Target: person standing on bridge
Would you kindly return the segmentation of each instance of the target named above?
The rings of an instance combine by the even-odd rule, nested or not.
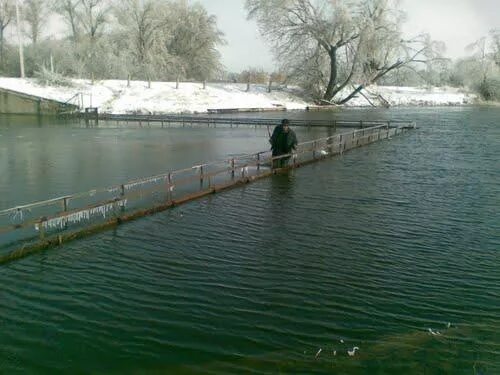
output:
[[[295,132],[288,127],[290,123],[288,119],[283,119],[280,124],[276,126],[270,138],[271,148],[273,157],[289,154],[296,149],[297,145],[297,138]],[[288,156],[273,160],[273,168],[282,168],[287,166],[290,156]]]

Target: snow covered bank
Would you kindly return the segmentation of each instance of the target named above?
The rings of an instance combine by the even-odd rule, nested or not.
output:
[[[274,90],[269,94],[265,85],[252,85],[250,91],[246,92],[246,84],[224,83],[208,83],[204,90],[201,83],[181,83],[177,90],[175,82],[152,82],[150,89],[147,82],[139,81],[131,81],[127,88],[127,81],[113,80],[98,81],[92,86],[88,80],[73,80],[74,85],[70,87],[56,86],[40,86],[34,79],[0,78],[0,88],[8,89],[63,102],[78,104],[82,107],[98,107],[101,113],[125,114],[130,113],[156,114],[167,113],[204,113],[211,109],[252,108],[272,109],[284,107],[289,110],[302,109],[313,105],[297,95],[297,90],[291,89]],[[345,105],[350,106],[369,106],[371,102],[378,105],[383,101],[378,95],[382,96],[391,105],[456,105],[471,104],[476,96],[461,92],[456,89],[443,89],[439,88],[425,89],[416,88],[372,86],[364,95],[359,95]]]
[[[293,90],[277,90],[267,93],[267,88],[261,85],[252,85],[250,91],[246,93],[246,84],[235,84],[207,83],[206,88],[200,83],[180,83],[178,90],[175,82],[152,82],[150,89],[147,82],[137,81],[131,81],[127,88],[127,81],[111,80],[99,81],[92,85],[87,80],[74,80],[74,87],[58,87],[38,85],[34,79],[0,78],[0,87],[50,99],[65,102],[72,98],[71,103],[76,104],[83,99],[83,107],[98,107],[100,112],[117,114],[132,113],[190,113],[205,112],[209,109],[230,108],[260,108],[269,109],[283,107],[287,109],[303,109],[309,104],[299,97],[293,94]]]
[[[363,91],[363,95],[359,95],[344,105],[349,106],[364,106],[368,105],[372,102],[377,105],[383,105],[385,100],[391,106],[454,106],[472,104],[476,101],[477,97],[475,94],[467,93],[460,89],[448,87],[444,88],[434,87],[429,88],[407,87],[385,86],[370,86],[367,90]]]

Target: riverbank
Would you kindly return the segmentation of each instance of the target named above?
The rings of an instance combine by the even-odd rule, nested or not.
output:
[[[268,92],[267,85],[251,85],[248,92],[246,84],[230,83],[207,83],[205,88],[202,83],[180,83],[178,89],[175,82],[157,82],[131,81],[129,85],[126,80],[109,80],[97,81],[93,85],[87,80],[71,80],[71,86],[48,86],[39,84],[35,79],[0,78],[0,87],[19,92],[44,98],[78,105],[82,108],[89,107],[98,107],[100,113],[127,114],[133,113],[148,114],[179,113],[205,113],[220,110],[304,110],[315,105],[312,100],[305,99],[297,87],[280,87]],[[344,105],[348,107],[383,106],[455,106],[473,104],[476,99],[476,95],[454,88],[427,88],[373,86]]]

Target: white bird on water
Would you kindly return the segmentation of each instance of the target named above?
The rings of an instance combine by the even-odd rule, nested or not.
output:
[[[349,356],[354,356],[356,352],[356,350],[359,350],[359,347],[355,346],[352,350],[348,350],[347,352]]]
[[[438,331],[434,331],[430,328],[428,328],[429,333],[433,335],[440,335],[442,334]]]
[[[320,348],[317,353],[316,352],[315,358],[319,358],[318,357],[322,350],[322,348]]]

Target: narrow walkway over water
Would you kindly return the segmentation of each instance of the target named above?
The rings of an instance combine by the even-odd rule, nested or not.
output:
[[[247,126],[252,127],[273,126],[277,125],[281,122],[281,118],[257,118],[235,117],[195,116],[167,115],[146,115],[138,114],[134,115],[126,114],[98,114],[95,112],[91,112],[83,117],[87,120],[101,120],[115,123],[117,127],[124,124],[136,123],[140,126],[173,127],[205,126],[210,127],[224,126],[229,127]],[[383,125],[399,127],[412,126],[413,122],[400,120],[394,121],[389,120],[375,121],[365,121],[361,120],[357,121],[340,119],[324,120],[313,120],[289,119],[290,126],[299,127],[311,127],[346,128],[355,128],[360,129]]]
[[[130,181],[121,185],[98,189],[19,206],[0,211],[0,264],[25,256],[30,253],[58,245],[131,220],[165,210],[169,208],[201,197],[244,184],[330,157],[341,154],[346,151],[400,134],[415,127],[415,123],[405,122],[372,122],[377,125],[310,141],[299,144],[296,153],[273,158],[269,150],[226,160],[210,162],[146,178]],[[272,169],[273,162],[281,158],[291,158],[286,168]]]

